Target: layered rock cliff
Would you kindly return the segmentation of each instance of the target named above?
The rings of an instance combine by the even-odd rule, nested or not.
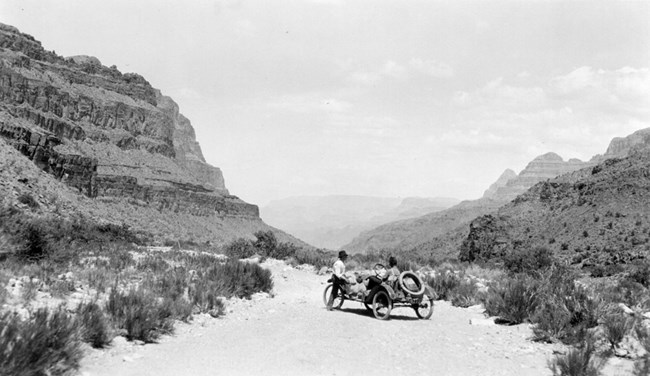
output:
[[[508,174],[504,177],[505,173],[486,191],[483,197],[488,197],[503,200],[510,200],[521,194],[538,182],[554,178],[560,175],[574,171],[594,164],[591,162],[584,162],[577,159],[571,159],[567,161],[555,153],[550,152],[539,156],[534,159],[517,175]]]
[[[215,215],[259,219],[258,208],[228,193],[220,170],[206,163],[189,120],[179,113],[178,104],[155,89],[140,75],[129,73],[123,74],[115,67],[105,67],[96,58],[84,56],[64,58],[45,50],[38,41],[10,26],[0,24],[0,135],[40,167],[90,197],[130,197],[159,209],[201,216]]]

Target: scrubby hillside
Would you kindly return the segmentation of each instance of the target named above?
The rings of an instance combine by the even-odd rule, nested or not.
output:
[[[634,151],[629,157],[609,159],[593,167],[580,170],[536,185],[528,191],[500,209],[494,214],[481,217],[472,222],[468,237],[463,243],[460,256],[464,260],[483,260],[500,259],[514,252],[537,247],[547,247],[558,257],[575,266],[591,269],[597,274],[614,272],[637,259],[642,259],[650,256],[650,150]]]
[[[610,158],[625,156],[629,153],[650,148],[650,128],[646,128],[625,137],[618,137],[613,139],[604,155],[596,155],[587,162],[583,162],[576,159],[565,161],[555,153],[547,153],[534,159],[518,175],[508,170],[493,184],[489,188],[481,199],[464,202],[446,210],[416,218],[387,224],[365,232],[344,247],[356,252],[364,252],[382,249],[413,254],[425,259],[434,259],[455,258],[458,254],[461,245],[469,233],[469,223],[477,217],[489,214],[522,194],[537,183],[583,168],[590,168]]]
[[[127,227],[147,242],[178,244],[177,241],[190,241],[201,243],[208,241],[216,245],[225,243],[240,237],[252,238],[252,233],[272,229],[260,220],[254,221],[248,219],[222,218],[216,216],[200,217],[185,213],[172,213],[152,207],[144,202],[129,198],[110,197],[90,198],[79,193],[75,188],[68,186],[42,170],[0,138],[0,208],[9,209],[15,214],[22,214],[35,218],[54,218],[64,220],[76,219],[97,224],[110,224]],[[298,240],[280,231],[273,230],[280,241],[301,244]],[[8,223],[0,223],[0,238],[3,227]],[[2,217],[3,221],[11,221],[10,217]]]

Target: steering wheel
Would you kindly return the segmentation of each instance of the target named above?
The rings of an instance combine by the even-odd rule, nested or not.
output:
[[[387,271],[384,265],[379,263],[373,267],[375,274],[378,278],[383,279],[385,276],[387,272]]]

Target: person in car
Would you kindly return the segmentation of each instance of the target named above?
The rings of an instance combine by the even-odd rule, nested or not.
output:
[[[367,288],[370,292],[367,299],[372,302],[372,298],[378,287],[383,282],[387,282],[392,286],[390,287],[395,287],[395,282],[398,280],[400,273],[399,269],[397,267],[397,261],[394,256],[390,256],[388,262],[389,267],[386,272],[381,278],[378,276],[372,276],[368,277],[368,284]]]

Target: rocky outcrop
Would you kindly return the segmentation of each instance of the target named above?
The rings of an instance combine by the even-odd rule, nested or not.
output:
[[[550,152],[539,156],[534,159],[517,175],[513,178],[509,173],[504,179],[504,175],[487,190],[484,196],[501,200],[511,200],[523,193],[538,182],[554,178],[560,175],[593,165],[593,162],[584,162],[577,159],[571,159],[567,161],[555,153]],[[507,179],[504,184],[499,182]]]
[[[64,58],[45,50],[38,41],[10,26],[0,24],[0,134],[13,146],[34,161],[37,165],[90,197],[104,196],[131,197],[160,209],[202,216],[214,215],[226,217],[232,216],[259,219],[258,208],[231,195],[226,188],[221,170],[206,163],[189,120],[180,113],[178,106],[171,98],[164,96],[140,75],[128,73],[123,75],[116,67],[105,67],[95,57],[81,56]]]
[[[614,158],[620,158],[625,157],[632,152],[644,149],[650,148],[650,128],[646,128],[638,131],[626,137],[617,137],[612,140],[603,158],[601,159]]]
[[[514,179],[518,176],[514,171],[510,169],[506,169],[497,180],[484,192],[483,197],[484,198],[494,197],[499,189],[505,187],[510,180]]]

